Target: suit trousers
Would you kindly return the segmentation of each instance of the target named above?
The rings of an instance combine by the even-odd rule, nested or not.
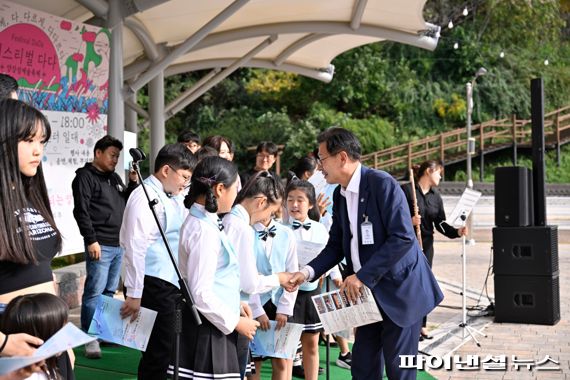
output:
[[[388,379],[392,380],[416,380],[416,369],[399,369],[400,361],[399,355],[418,355],[418,338],[422,322],[421,318],[411,326],[403,328],[398,326],[382,312],[383,321],[356,328],[355,341],[353,347],[351,372],[353,380],[362,380],[381,379],[385,366]]]

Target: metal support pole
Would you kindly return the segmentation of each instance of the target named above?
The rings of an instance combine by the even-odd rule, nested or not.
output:
[[[110,46],[111,50],[109,68],[109,110],[107,123],[108,125],[108,134],[121,140],[123,139],[124,129],[124,106],[122,93],[123,77],[123,51],[122,47],[123,35],[122,27],[123,23],[121,12],[121,0],[110,0],[109,5],[108,24],[111,31],[111,42]]]
[[[277,35],[272,35],[251,50],[245,55],[216,75],[207,83],[200,87],[169,111],[169,115],[174,115],[198,98],[211,88],[223,80],[265,48],[277,40]]]
[[[470,148],[470,144],[472,132],[472,114],[473,106],[472,87],[472,83],[470,82],[466,84],[467,110],[467,124],[466,128],[467,136],[467,153],[466,159],[467,181],[467,188],[471,189],[473,188],[472,171],[472,153]]]
[[[165,145],[165,130],[164,107],[164,75],[161,71],[157,76],[150,81],[149,86],[149,99],[150,129],[150,172],[154,173],[154,162],[159,150]]]
[[[125,126],[127,131],[137,133],[138,129],[137,124],[137,112],[134,107],[128,106],[130,107],[125,108]],[[146,113],[146,117],[148,118],[148,113],[141,108],[136,102],[136,92],[128,96],[125,100],[125,104],[129,105],[130,104],[139,108]]]
[[[213,30],[244,6],[250,0],[236,0],[227,7],[203,26],[199,30],[181,44],[176,47],[171,53],[161,59],[159,62],[155,63],[134,82],[130,86],[130,90],[133,91],[139,90],[160,72],[161,72],[178,58],[185,54],[189,51]]]

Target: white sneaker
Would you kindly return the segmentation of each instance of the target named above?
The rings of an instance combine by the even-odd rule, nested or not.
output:
[[[101,358],[102,355],[100,347],[98,340],[95,340],[88,343],[84,346],[85,350],[85,357],[91,359],[97,359]]]

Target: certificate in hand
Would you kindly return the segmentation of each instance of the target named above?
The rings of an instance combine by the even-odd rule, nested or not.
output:
[[[71,323],[68,323],[42,345],[35,352],[32,356],[21,356],[0,358],[0,376],[49,358],[69,349],[85,344],[96,339],[86,334]]]
[[[317,256],[324,248],[326,244],[320,244],[308,241],[297,240],[297,257],[298,255],[299,268],[302,268],[312,260],[317,257]]]
[[[270,328],[266,331],[259,329],[257,330],[253,340],[250,344],[250,349],[255,356],[279,358],[291,359],[294,357],[301,334],[303,330],[303,325],[294,323],[287,323],[284,327],[279,330],[275,330],[276,322],[274,321],[270,321]]]
[[[156,311],[141,307],[137,318],[134,322],[130,322],[130,317],[122,319],[120,315],[120,309],[124,302],[110,297],[101,295],[99,298],[97,306],[92,320],[88,332],[103,340],[115,343],[136,349],[141,351],[145,351],[150,337],[157,313]]]

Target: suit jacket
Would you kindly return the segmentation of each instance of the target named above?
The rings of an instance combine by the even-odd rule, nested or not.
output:
[[[387,173],[362,166],[359,190],[358,215],[358,242],[360,262],[362,266],[356,275],[373,293],[376,301],[385,314],[398,326],[407,327],[419,321],[442,301],[443,295],[423,253],[420,248],[414,233],[409,210],[404,194],[396,180]],[[340,185],[335,191],[333,197],[333,221],[328,242],[323,251],[309,264],[314,270],[316,279],[346,257],[349,270],[353,269],[350,246],[351,234],[345,197],[340,195]],[[370,245],[362,245],[361,224],[364,220],[364,215],[368,216],[368,220],[373,226],[374,243]]]

